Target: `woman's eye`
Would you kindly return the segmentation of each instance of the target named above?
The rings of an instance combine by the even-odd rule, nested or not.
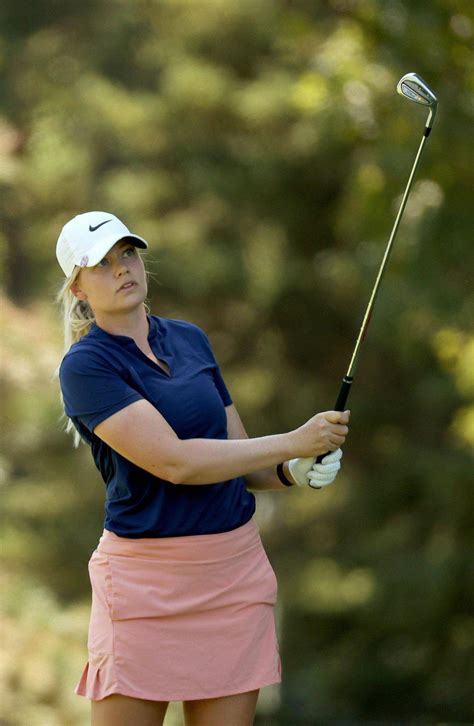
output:
[[[124,250],[123,253],[124,256],[134,256],[135,254],[136,249],[135,247],[131,247]],[[99,263],[97,263],[96,267],[101,267],[105,266],[108,262],[107,258],[103,258]]]

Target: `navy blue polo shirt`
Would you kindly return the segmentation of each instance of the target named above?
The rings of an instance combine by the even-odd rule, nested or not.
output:
[[[229,531],[246,523],[255,512],[255,498],[246,488],[243,476],[217,483],[200,485],[176,485],[155,476],[124,458],[94,434],[94,427],[119,410],[142,398],[148,400],[164,417],[180,439],[198,438],[228,439],[225,409],[232,401],[206,335],[199,327],[188,322],[148,315],[149,327],[148,341],[155,356],[169,365],[169,375],[141,351],[131,337],[110,334],[94,323],[88,334],[72,345],[60,364],[60,381],[66,415],[70,417],[81,436],[90,446],[95,463],[106,485],[105,528],[123,537],[163,537],[208,534]]]

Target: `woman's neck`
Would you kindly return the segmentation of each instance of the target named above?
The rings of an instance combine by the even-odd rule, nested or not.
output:
[[[149,333],[149,325],[146,311],[144,305],[135,310],[131,311],[125,315],[120,316],[108,315],[102,315],[96,316],[96,323],[100,328],[113,335],[121,335],[129,337],[133,339],[138,343],[142,343],[147,341]]]

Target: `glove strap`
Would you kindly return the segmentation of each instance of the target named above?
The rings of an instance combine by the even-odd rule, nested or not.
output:
[[[288,487],[293,486],[294,486],[294,482],[290,482],[286,476],[285,475],[283,469],[283,463],[281,463],[277,465],[276,469],[277,475],[281,483]]]

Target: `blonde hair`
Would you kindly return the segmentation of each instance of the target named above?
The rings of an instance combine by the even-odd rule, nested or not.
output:
[[[88,333],[95,320],[94,312],[88,302],[80,300],[74,295],[71,288],[76,281],[82,268],[76,265],[72,273],[63,283],[57,292],[54,301],[60,306],[62,314],[64,349],[64,355],[69,351],[70,347]],[[64,431],[73,435],[73,445],[76,449],[83,439],[70,418],[64,412],[59,418],[60,424],[65,422]],[[60,363],[54,372],[53,377],[59,379]],[[144,264],[147,284],[151,273]],[[144,304],[146,311],[149,315],[152,311],[145,299]],[[64,409],[64,400],[60,386],[59,393],[61,403]],[[143,258],[143,254],[138,253]]]
[[[64,354],[68,351],[72,344],[78,341],[89,332],[90,328],[95,321],[94,313],[88,302],[80,300],[75,296],[71,289],[74,283],[76,282],[82,268],[78,266],[75,266],[71,275],[61,286],[56,296],[56,301],[62,308],[63,333],[64,341]]]

